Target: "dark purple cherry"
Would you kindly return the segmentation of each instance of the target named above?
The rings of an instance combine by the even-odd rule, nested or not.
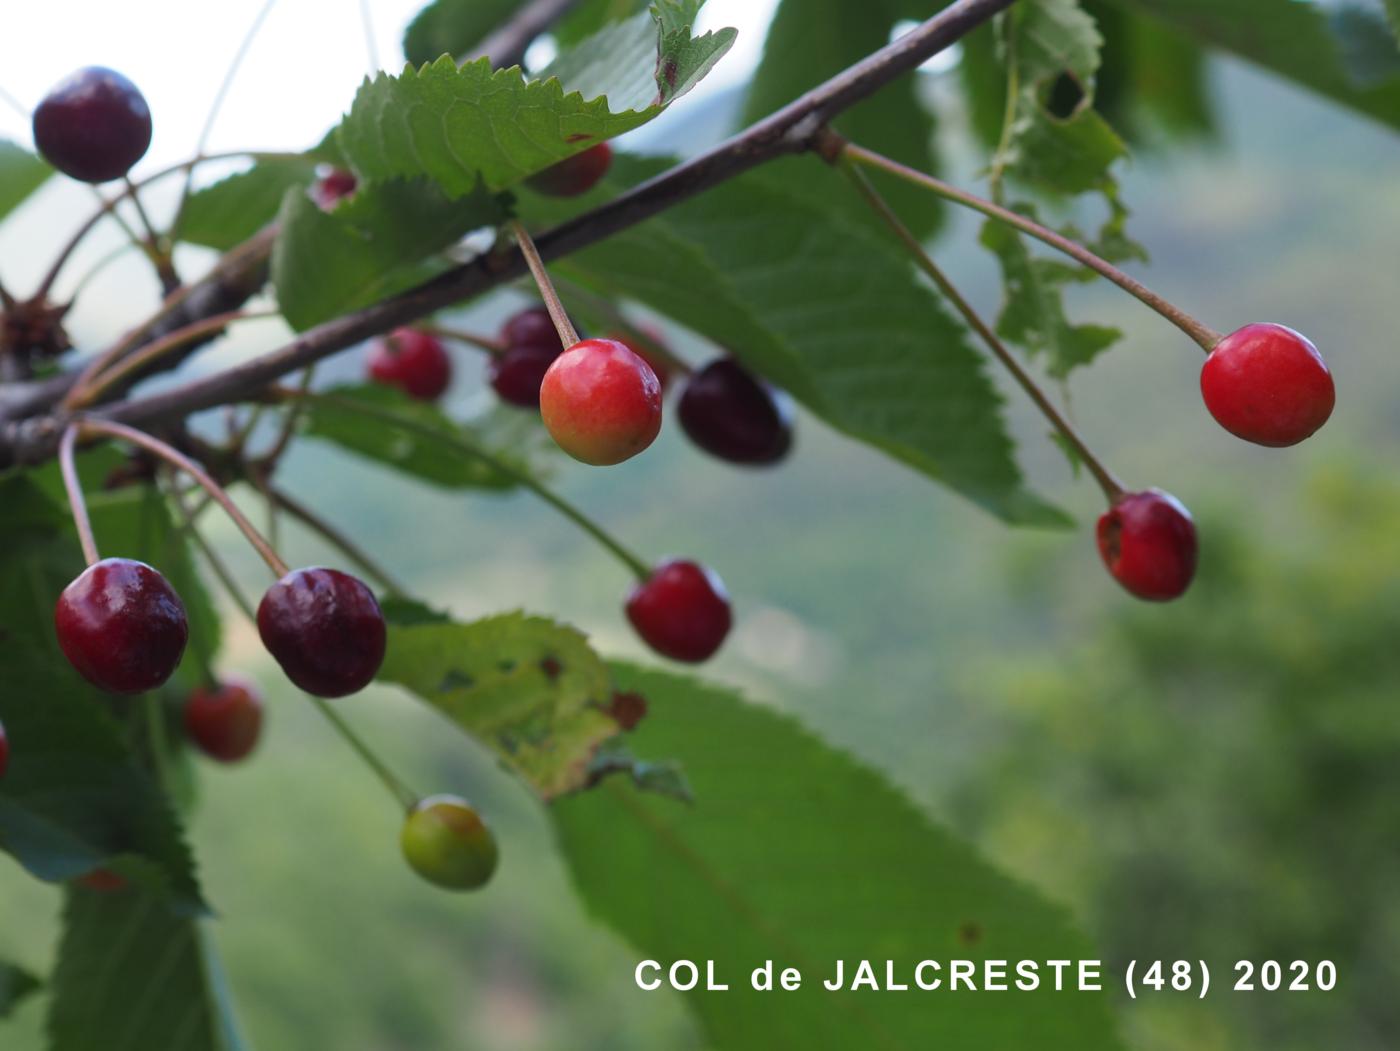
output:
[[[354,577],[333,569],[315,567],[293,570],[267,590],[259,606],[257,618],[261,640],[293,683],[310,694],[332,699],[357,692],[373,679],[385,655],[386,625],[376,599],[368,587]]]
[[[772,464],[784,458],[791,448],[793,415],[790,401],[786,395],[760,380],[732,358],[721,358],[712,362],[687,379],[679,401],[678,412],[682,428],[696,445],[717,457],[737,464],[752,465]]]
[[[134,694],[154,689],[164,683],[178,666],[188,638],[186,611],[179,597],[161,574],[143,562],[111,557],[94,563],[62,591],[55,608],[55,627],[60,648],[71,664],[91,683],[111,693]]]
[[[151,115],[145,99],[133,83],[121,74],[103,67],[87,67],[76,71],[54,87],[34,111],[32,124],[35,143],[43,158],[66,175],[83,182],[100,183],[123,177],[145,155],[152,137]]]

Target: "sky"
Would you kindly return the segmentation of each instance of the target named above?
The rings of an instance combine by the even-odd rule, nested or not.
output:
[[[0,90],[28,111],[53,84],[77,67],[103,64],[124,73],[142,89],[153,112],[154,134],[151,149],[135,174],[177,163],[191,155],[220,82],[266,0],[224,0],[214,3],[179,0],[124,0],[115,4],[90,0],[49,0],[31,5],[0,34]],[[371,69],[371,52],[381,67],[396,72],[402,65],[401,34],[425,0],[364,0],[373,30],[367,34],[359,0],[273,0],[209,137],[209,150],[298,149],[314,144],[348,107],[360,79]],[[709,0],[701,15],[701,30],[733,25],[740,31],[735,47],[695,93],[698,99],[746,80],[760,55],[763,33],[778,0]],[[28,119],[13,106],[0,102],[0,136],[32,148]]]

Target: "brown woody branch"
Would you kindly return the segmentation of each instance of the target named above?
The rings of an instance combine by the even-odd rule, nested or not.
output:
[[[922,25],[725,142],[645,182],[605,204],[541,234],[535,241],[543,258],[557,258],[589,246],[770,160],[811,149],[829,120],[954,43],[1008,7],[1015,0],[957,0]],[[161,392],[108,405],[96,414],[131,424],[157,425],[218,405],[254,398],[276,379],[372,337],[522,276],[527,268],[518,249],[490,253],[404,293],[310,329],[285,346],[231,368]],[[0,464],[41,462],[53,456],[66,421],[60,414],[0,424]]]

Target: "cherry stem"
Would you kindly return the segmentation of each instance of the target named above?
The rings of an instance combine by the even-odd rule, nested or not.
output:
[[[640,580],[644,581],[652,575],[650,567],[579,510],[536,480],[526,472],[455,434],[446,434],[432,427],[393,412],[332,395],[292,391],[286,388],[273,388],[273,396],[286,400],[300,398],[333,406],[339,409],[379,420],[396,428],[438,443],[457,452],[477,459],[531,491],[587,533],[612,554]]]
[[[261,458],[264,476],[276,466],[290,444],[296,432],[297,427],[305,408],[305,401],[294,403],[284,415],[276,438],[268,450]],[[312,365],[302,370],[297,390],[304,394],[310,391],[317,369]]]
[[[419,798],[418,794],[409,789],[335,711],[321,698],[307,694],[309,699],[399,802],[411,810]],[[186,504],[182,495],[172,486],[175,502],[192,537],[234,603],[250,622],[256,626],[257,618],[252,605],[237,584],[228,568],[195,525],[193,513]]]
[[[1089,448],[1077,431],[1056,408],[1033,378],[956,288],[928,254],[918,239],[904,224],[864,173],[856,167],[850,158],[843,158],[837,163],[864,199],[905,246],[918,266],[930,277],[945,296],[1001,362],[1053,426],[1073,448],[1099,484],[1110,504],[1114,504],[1125,494],[1123,485]]]
[[[112,362],[105,368],[93,372],[107,356],[97,359],[89,369],[85,369],[64,401],[65,407],[71,410],[90,405],[119,382],[153,363],[168,354],[203,338],[220,332],[236,321],[271,318],[278,315],[275,311],[255,311],[235,310],[205,318],[175,330],[143,347],[136,353]]]
[[[821,147],[822,156],[846,156],[861,164],[881,170],[927,189],[941,197],[1011,226],[1068,255],[1120,287],[1179,328],[1209,353],[1223,337],[1213,330],[1082,245],[1012,210],[953,186],[933,176],[906,166],[892,159],[845,140],[828,130]]]
[[[503,355],[508,348],[501,342],[463,330],[439,325],[433,325],[421,329],[426,333],[439,337],[463,343],[477,348],[495,356]]]
[[[134,182],[128,181],[125,187],[110,199],[97,192],[100,203],[98,210],[86,219],[66,244],[46,274],[32,298],[39,300],[48,295],[66,263],[89,233],[109,214],[125,225],[116,209],[121,202],[136,191],[180,172],[191,171],[202,163],[235,159],[294,158],[300,154],[271,151],[256,151],[243,150],[198,155],[163,169]],[[136,245],[140,247],[140,241],[128,227],[128,233]]]
[[[682,375],[689,375],[693,370],[689,364],[675,355],[670,349],[659,344],[656,339],[634,324],[613,304],[604,297],[589,290],[566,278],[555,278],[558,284],[567,288],[571,299],[584,304],[583,313],[587,316],[590,311],[606,322],[609,326],[622,330],[649,353],[664,362]]]
[[[90,566],[100,560],[90,518],[75,465],[75,448],[78,436],[77,426],[70,425],[64,432],[60,440],[58,453],[61,475],[85,561]]]
[[[379,584],[392,596],[401,597],[408,593],[396,578],[370,556],[358,545],[331,523],[277,487],[270,484],[264,490],[266,497],[280,508],[321,536],[342,552],[345,556]]]
[[[508,225],[519,246],[565,349],[570,348],[579,342],[579,337],[565,310],[532,238],[522,223],[517,219],[511,219]]]
[[[276,576],[280,578],[289,572],[289,568],[236,505],[225,490],[202,468],[192,460],[165,442],[137,429],[112,421],[90,418],[80,418],[75,424],[82,432],[116,438],[137,446],[159,457],[192,477],[229,516]]]

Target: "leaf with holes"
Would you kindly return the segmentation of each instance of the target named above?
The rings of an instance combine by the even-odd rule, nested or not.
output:
[[[637,746],[678,758],[695,795],[695,805],[641,793],[619,779],[551,806],[559,841],[578,891],[591,911],[632,943],[638,958],[711,960],[730,991],[686,993],[711,1047],[738,1048],[1057,1048],[1097,1051],[1120,1048],[1104,996],[1054,990],[1047,970],[1036,991],[962,995],[954,1008],[935,1009],[926,994],[869,990],[828,992],[821,983],[844,961],[846,984],[866,958],[883,984],[887,960],[896,979],[913,987],[915,968],[924,959],[938,960],[946,989],[949,958],[974,961],[980,980],[982,961],[1092,959],[1096,955],[1065,912],[994,868],[926,816],[879,774],[819,740],[787,716],[744,702],[731,692],[667,673],[614,664],[619,687],[644,693],[653,710],[634,734]],[[748,974],[766,961],[802,971],[801,989],[775,993],[752,990]]]
[[[415,611],[406,623],[391,619],[386,657],[377,678],[405,687],[493,749],[546,799],[584,786],[590,781],[590,765],[599,745],[619,733],[619,725],[606,711],[613,691],[610,673],[579,631],[544,618],[514,612],[467,623],[427,620]]]
[[[288,191],[294,189],[305,191],[315,179],[315,162],[309,158],[263,159],[246,171],[232,175],[193,193],[185,204],[177,226],[179,239],[223,251],[229,250],[247,239],[274,220]]]
[[[135,890],[97,891],[76,887],[67,894],[58,959],[51,981],[48,1051],[231,1051],[245,1048],[237,1028],[226,984],[205,928],[198,919],[172,914],[159,899]]]
[[[693,37],[683,15],[693,15],[700,3],[660,0],[649,11],[609,26],[563,55],[537,80],[526,80],[518,66],[493,72],[486,58],[460,67],[448,57],[396,77],[382,74],[362,86],[338,131],[339,145],[358,174],[376,180],[421,176],[434,180],[450,198],[468,194],[481,185],[492,191],[503,190],[591,145],[647,123],[698,81],[731,46],[735,31],[728,29]]]
[[[806,197],[800,188],[813,179],[840,177],[813,158],[799,158],[741,176],[650,221],[558,262],[560,272],[604,295],[640,301],[710,339],[789,392],[831,425],[948,485],[1009,521],[1043,525],[1064,523],[1064,517],[1025,489],[984,363],[936,293],[916,275],[904,249],[849,211],[864,207],[852,194],[845,210]],[[616,180],[594,194],[600,200],[658,170],[659,164],[619,156]],[[531,196],[525,200],[530,215],[553,218],[566,213],[558,204]]]

